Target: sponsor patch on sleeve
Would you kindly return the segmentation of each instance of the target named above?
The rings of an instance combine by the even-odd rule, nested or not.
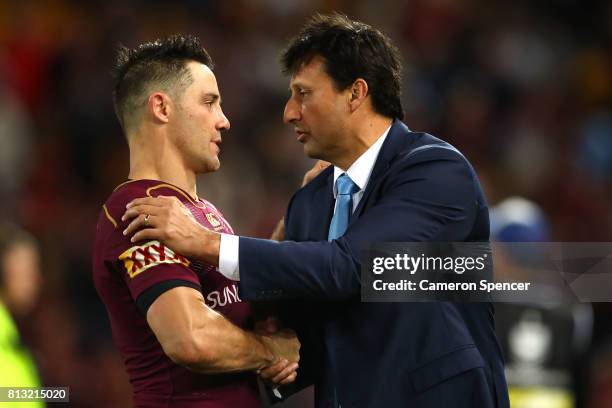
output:
[[[185,266],[189,266],[190,262],[184,257],[176,253],[158,241],[150,241],[142,245],[133,246],[121,254],[118,259],[122,262],[130,278],[133,278],[139,274],[154,266],[162,264],[181,264]]]

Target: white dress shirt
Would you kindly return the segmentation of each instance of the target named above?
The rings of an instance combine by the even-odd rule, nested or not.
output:
[[[349,168],[346,173],[359,188],[357,192],[352,195],[352,212],[356,209],[364,193],[370,178],[375,163],[378,157],[381,148],[390,130],[390,125],[383,133]],[[239,236],[222,233],[220,243],[219,264],[218,271],[231,280],[240,281],[239,268]],[[333,189],[334,200],[337,196],[336,179],[345,172],[345,171],[335,166],[334,168]]]

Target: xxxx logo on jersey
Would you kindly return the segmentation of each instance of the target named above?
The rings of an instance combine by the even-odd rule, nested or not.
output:
[[[213,228],[217,228],[221,226],[221,223],[216,217],[213,213],[206,213],[206,218]]]
[[[150,241],[143,245],[136,246],[132,247],[121,254],[118,259],[123,262],[125,268],[131,279],[137,275],[156,265],[165,264],[181,264],[185,266],[189,266],[189,260],[173,251],[158,241]]]

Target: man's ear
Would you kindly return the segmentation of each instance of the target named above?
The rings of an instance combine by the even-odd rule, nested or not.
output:
[[[366,99],[368,95],[368,85],[366,81],[361,78],[357,78],[349,88],[349,104],[351,112],[355,111],[363,104]]]
[[[155,92],[150,95],[148,99],[147,108],[148,111],[151,115],[154,121],[161,123],[167,123],[169,119],[169,115],[172,109],[172,104],[170,99],[168,95],[162,92]]]

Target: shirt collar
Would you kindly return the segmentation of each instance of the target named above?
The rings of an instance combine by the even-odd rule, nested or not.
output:
[[[361,192],[365,190],[381,148],[391,127],[390,125],[375,142],[352,164],[346,172],[353,182],[359,187]],[[345,171],[335,166],[334,165],[333,194],[335,199],[337,196],[336,181]]]

